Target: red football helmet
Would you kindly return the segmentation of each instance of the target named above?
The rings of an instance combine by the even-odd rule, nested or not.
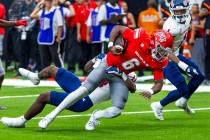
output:
[[[155,60],[160,61],[164,59],[166,57],[167,57],[169,51],[171,51],[173,46],[173,39],[172,35],[168,32],[163,30],[158,30],[160,31],[156,31],[152,36],[152,56]]]

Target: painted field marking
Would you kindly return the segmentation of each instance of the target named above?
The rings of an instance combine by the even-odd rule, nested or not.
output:
[[[83,117],[87,117],[91,115],[92,114],[82,114],[80,115],[68,115],[58,116],[55,118],[70,118]],[[141,111],[137,112],[123,112],[122,115],[127,115],[142,114],[149,114],[154,112],[152,111]],[[163,112],[183,112],[183,110],[179,109],[172,109],[168,110],[163,110]],[[199,111],[205,111],[210,110],[210,107],[205,107],[207,108],[195,108],[192,110]],[[36,120],[39,120],[45,118],[43,117],[36,117],[32,119]]]

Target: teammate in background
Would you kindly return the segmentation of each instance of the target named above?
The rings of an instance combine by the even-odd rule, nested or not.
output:
[[[157,32],[151,37],[141,28],[135,30],[122,26],[115,26],[112,31],[110,36],[109,49],[110,51],[107,55],[101,62],[88,76],[84,84],[72,93],[67,96],[60,105],[43,119],[39,123],[39,127],[46,128],[55,118],[61,111],[70,106],[93,91],[97,87],[99,82],[105,79],[109,82],[112,102],[112,106],[103,110],[94,111],[86,125],[86,130],[94,130],[96,126],[99,119],[104,118],[113,118],[121,115],[127,101],[128,97],[128,87],[132,87],[128,80],[120,71],[124,72],[126,74],[138,70],[146,68],[151,68],[153,71],[155,83],[151,89],[145,90],[142,91],[142,95],[146,98],[150,98],[152,94],[158,93],[161,89],[163,85],[163,73],[162,69],[166,66],[168,62],[167,58],[167,52],[166,50],[171,48],[173,43],[172,36],[168,32],[162,31]],[[120,34],[125,42],[128,44],[123,46],[114,45],[114,41]]]
[[[172,91],[163,99],[159,102],[155,102],[151,104],[151,107],[154,112],[156,118],[160,120],[164,120],[162,109],[167,105],[172,102],[176,101],[175,105],[180,108],[184,109],[184,111],[190,114],[194,113],[194,111],[188,106],[187,102],[202,82],[203,82],[204,78],[203,74],[200,71],[197,65],[188,59],[179,54],[179,50],[182,45],[183,41],[185,41],[186,36],[190,27],[191,20],[190,11],[190,6],[188,1],[186,0],[172,0],[170,5],[170,9],[172,16],[168,18],[164,24],[163,28],[165,31],[169,31],[172,35],[174,39],[173,50],[171,54],[170,53],[169,58],[173,59],[177,59],[175,63],[171,61],[170,61],[168,65],[164,70],[164,75],[177,89],[173,91]],[[187,83],[182,73],[184,73],[190,76],[191,80]],[[175,64],[178,63],[178,65]]]
[[[21,26],[26,26],[27,25],[27,21],[25,20],[13,21],[9,21],[1,19],[0,20],[0,27],[4,27],[4,28],[8,27]],[[5,75],[4,69],[2,65],[1,58],[0,61],[0,88],[1,88],[4,78],[4,73]],[[0,106],[0,110],[5,109],[7,108]]]
[[[50,104],[56,106],[58,106],[65,98],[69,94],[75,90],[80,87],[81,83],[78,77],[69,71],[66,70],[62,68],[58,68],[54,66],[49,66],[41,71],[39,74],[31,72],[25,69],[20,68],[19,71],[23,76],[31,80],[34,84],[38,84],[41,79],[46,79],[50,77],[53,77],[60,86],[65,92],[59,92],[53,91],[40,94],[36,101],[34,103],[23,116],[16,118],[9,118],[5,117],[1,118],[1,121],[5,126],[10,127],[14,127],[18,128],[21,127],[25,127],[26,122],[27,122],[37,115],[42,112],[46,105],[46,104]],[[109,86],[108,82],[105,82],[100,84],[102,85],[92,92],[89,96],[85,97],[77,102],[73,105],[67,108],[69,110],[75,112],[83,112],[89,109],[96,104],[106,101],[110,99],[110,95]],[[85,69],[85,70],[90,71],[97,62],[102,60],[101,59],[106,55],[102,54],[96,57],[86,64]],[[135,83],[137,77],[136,77],[135,73],[132,73],[127,76]]]

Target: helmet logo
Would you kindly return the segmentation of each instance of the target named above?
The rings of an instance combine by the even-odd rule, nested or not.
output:
[[[159,36],[159,41],[157,41],[161,43],[166,42],[166,37],[164,33],[162,32],[157,32],[157,36]]]

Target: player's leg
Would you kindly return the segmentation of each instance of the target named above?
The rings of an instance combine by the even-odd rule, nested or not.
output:
[[[0,89],[1,89],[4,78],[4,69],[2,65],[1,58],[0,61]],[[8,108],[5,107],[3,106],[0,106],[0,110],[4,110]]]
[[[169,93],[168,95],[159,102],[155,102],[151,104],[151,106],[157,119],[162,120],[164,120],[162,112],[163,107],[175,101],[189,92],[186,81],[185,80],[176,64],[172,62],[169,62],[168,66],[165,68],[164,69],[164,74],[165,78],[167,78],[177,89],[170,92]]]
[[[4,69],[0,58],[0,89],[1,89],[4,78],[4,72],[5,74]]]
[[[184,107],[187,103],[187,101],[196,90],[200,85],[203,81],[204,80],[204,76],[201,72],[197,65],[188,59],[184,57],[181,55],[177,56],[179,57],[179,59],[195,69],[196,69],[197,73],[197,75],[193,75],[195,76],[191,78],[187,86],[189,91],[188,93],[187,93],[182,97],[178,100],[177,99],[176,105],[179,107]]]
[[[128,90],[125,84],[122,80],[123,79],[117,78],[119,77],[114,77],[114,79],[110,84],[110,88],[112,103],[112,107],[107,108],[103,110],[98,110],[93,112],[89,120],[86,124],[85,128],[87,129],[85,130],[94,130],[97,124],[98,124],[98,120],[102,118],[114,118],[120,115],[121,115],[121,113],[124,108],[126,101],[127,103],[128,95]]]
[[[26,77],[32,81],[34,83],[33,81],[38,82],[43,79],[47,79],[51,77],[55,79],[55,80],[59,85],[65,92],[69,93],[77,89],[81,84],[81,83],[78,77],[74,74],[73,73],[62,68],[58,68],[54,66],[49,66],[45,68],[40,72],[38,73],[34,73],[28,70],[22,68],[18,69],[22,76]]]
[[[1,89],[4,78],[4,74],[0,74],[0,89]]]
[[[45,79],[52,77],[55,77],[58,70],[58,68],[54,66],[49,66],[45,68],[41,71],[42,72],[36,73],[32,72],[26,69],[20,68],[18,69],[20,70],[18,70],[20,74],[24,77],[29,78],[27,79],[31,80],[34,85],[38,85],[40,81],[40,80]]]
[[[21,127],[25,127],[25,123],[30,120],[38,114],[41,113],[45,106],[50,103],[51,105],[51,93],[47,92],[47,93],[40,94],[38,98],[36,100],[27,111],[23,116],[15,118],[2,117],[1,120],[1,121],[5,126],[10,127],[14,127],[18,128]]]
[[[189,92],[189,93],[184,96],[186,99],[189,99],[191,96],[193,94],[203,81],[205,77],[204,76],[197,65],[193,62],[186,58],[180,55],[179,58],[179,59],[187,64],[192,67],[195,68],[198,74],[196,75],[194,76],[196,77],[192,77],[188,84]]]
[[[107,67],[106,64],[105,60],[103,60],[98,67],[93,70],[88,76],[87,79],[82,86],[81,86],[76,90],[67,96],[61,104],[49,114],[43,119],[39,122],[39,127],[44,128],[46,128],[54,119],[60,112],[66,108],[70,107],[71,106],[81,99],[86,96],[91,92],[98,86],[100,81],[105,78],[105,71]]]

